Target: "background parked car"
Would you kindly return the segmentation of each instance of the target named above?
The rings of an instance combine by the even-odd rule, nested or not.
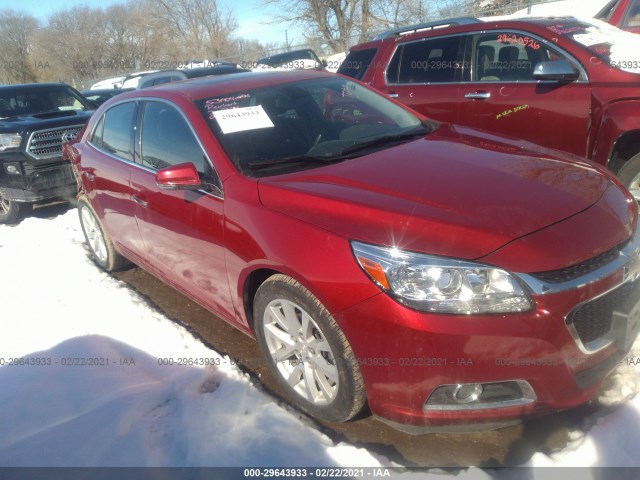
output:
[[[120,89],[112,88],[107,89],[98,89],[82,90],[81,92],[87,99],[93,103],[96,107],[99,106],[107,100],[115,96],[125,92],[134,90],[130,88]]]
[[[640,201],[640,59],[640,37],[620,30],[597,20],[557,18],[481,22],[475,19],[454,19],[428,25],[408,27],[389,32],[370,42],[353,47],[338,72],[360,80],[424,114],[441,121],[459,123],[521,139],[588,158],[610,168]]]
[[[44,83],[0,86],[0,223],[13,223],[30,211],[33,203],[61,198],[71,199],[75,197],[75,183],[69,162],[62,159],[62,144],[64,136],[75,136],[93,113],[94,107],[78,92],[68,85],[60,83]]]
[[[323,69],[326,62],[322,62],[314,51],[310,49],[301,49],[273,55],[259,59],[254,68],[258,70],[270,69],[283,70],[310,69]]]
[[[558,152],[538,155],[518,142],[465,127],[434,123],[351,79],[313,70],[223,76],[135,91],[109,100],[97,111],[80,137],[64,147],[80,185],[79,216],[93,258],[105,271],[124,267],[129,259],[153,273],[258,341],[269,369],[293,402],[307,413],[328,421],[345,421],[357,415],[367,401],[372,412],[400,429],[497,427],[532,415],[585,403],[596,391],[602,379],[628,352],[640,327],[640,228],[637,205],[612,174],[598,165]]]
[[[596,18],[605,21],[621,29],[629,31],[633,33],[640,33],[640,0],[612,0],[594,17]],[[632,60],[638,60],[638,58],[633,58]]]
[[[192,78],[215,75],[222,75],[240,73],[250,71],[240,67],[236,64],[230,63],[218,63],[213,66],[196,68],[173,70],[163,70],[148,74],[141,77],[137,85],[137,89],[147,88],[152,86],[184,80]]]

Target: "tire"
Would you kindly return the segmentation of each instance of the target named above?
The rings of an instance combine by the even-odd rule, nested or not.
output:
[[[261,349],[270,370],[295,405],[312,416],[330,422],[344,422],[350,420],[362,410],[366,400],[363,380],[355,357],[344,335],[332,317],[312,293],[290,277],[278,274],[267,279],[256,292],[253,311],[255,332]]]
[[[637,154],[625,163],[618,172],[619,179],[632,194],[635,198],[637,202],[640,202],[640,154]]]
[[[13,224],[17,223],[25,216],[29,214],[32,209],[32,203],[22,203],[9,200],[0,195],[0,224]]]
[[[78,200],[78,211],[81,225],[92,259],[99,267],[108,272],[119,270],[129,265],[129,261],[116,251],[109,237],[106,233],[95,212],[85,197],[81,196]]]

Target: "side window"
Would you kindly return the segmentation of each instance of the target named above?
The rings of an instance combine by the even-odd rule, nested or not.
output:
[[[141,133],[141,156],[142,164],[155,169],[159,169],[178,164],[189,162],[194,164],[198,172],[206,179],[215,181],[216,176],[196,138],[183,116],[172,106],[162,102],[149,101],[144,104],[143,121]]]
[[[90,139],[90,142],[97,147],[102,148],[102,142],[104,123],[104,114],[99,120],[96,126]]]
[[[623,24],[624,27],[635,27],[640,26],[640,0],[632,0],[629,7],[624,19]]]
[[[454,36],[416,41],[400,45],[396,50],[387,70],[387,83],[393,84],[398,83],[402,84],[423,83],[442,83],[459,81],[463,65],[459,58],[464,36]]]
[[[377,51],[377,48],[370,48],[372,49],[358,50],[349,53],[338,69],[337,73],[345,75],[358,80],[362,78],[369,67]]]
[[[475,47],[473,55],[473,80],[483,82],[510,81],[536,81],[533,76],[535,65],[540,62],[560,58],[558,54],[552,51],[539,41],[522,33],[496,31],[489,34],[477,35],[474,43]]]
[[[102,131],[102,141],[100,147],[104,150],[127,160],[133,161],[132,148],[132,132],[137,110],[137,106],[135,102],[127,102],[115,106],[107,110],[103,118],[104,124]]]

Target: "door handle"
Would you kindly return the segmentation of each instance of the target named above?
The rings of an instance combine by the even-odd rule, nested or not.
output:
[[[492,96],[490,92],[485,92],[479,91],[481,92],[470,92],[465,94],[464,97],[466,99],[478,99],[483,100],[488,99]]]
[[[388,97],[393,98],[398,98],[399,96],[400,95],[395,92],[390,92],[386,95],[388,95]]]
[[[148,204],[148,202],[143,200],[140,198],[134,195],[132,197],[133,201],[139,205],[144,208],[146,208]]]
[[[95,179],[95,176],[87,171],[85,170],[83,171],[82,172],[82,176],[84,176],[87,180],[92,181]]]

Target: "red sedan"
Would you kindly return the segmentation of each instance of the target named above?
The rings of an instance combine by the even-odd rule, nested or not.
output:
[[[637,334],[640,316],[640,240],[637,203],[605,168],[561,153],[527,151],[514,141],[467,128],[434,122],[350,79],[317,71],[247,74],[195,80],[120,95],[99,108],[79,138],[65,147],[79,183],[79,215],[92,256],[107,271],[124,267],[131,260],[259,341],[267,364],[297,406],[315,417],[337,422],[351,419],[367,405],[373,414],[403,430],[493,428],[536,414],[574,406],[590,400],[602,380],[628,351]]]

